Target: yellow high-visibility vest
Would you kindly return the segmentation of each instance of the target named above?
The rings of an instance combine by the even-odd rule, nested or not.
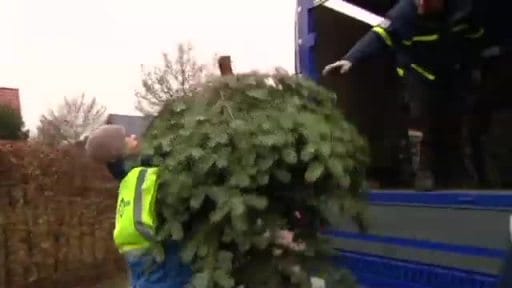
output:
[[[123,253],[139,249],[146,249],[152,247],[157,243],[156,234],[157,222],[158,222],[155,204],[157,196],[158,176],[158,168],[135,167],[128,174],[120,183],[115,222],[115,227],[113,235],[114,241],[119,251]]]

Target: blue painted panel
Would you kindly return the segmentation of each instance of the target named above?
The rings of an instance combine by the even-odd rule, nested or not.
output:
[[[336,256],[336,262],[352,270],[366,288],[491,288],[496,287],[496,276],[469,271],[458,270],[453,268],[434,266],[418,262],[409,262],[398,259],[394,259],[345,251],[342,258]],[[369,199],[372,205],[404,205],[411,206],[461,208],[492,210],[507,210],[512,209],[512,191],[441,191],[424,193],[412,191],[379,190],[370,194]],[[450,244],[430,241],[408,239],[389,236],[361,235],[353,232],[337,231],[330,231],[333,236],[372,242],[377,243],[385,243],[405,247],[439,251],[458,254],[480,256],[497,259],[501,259],[506,252],[502,250],[463,245]],[[296,59],[296,72],[315,80],[319,80],[319,72],[317,68],[313,50],[315,42],[315,32],[312,14],[313,0],[297,0],[298,6],[302,8],[297,12]]]
[[[386,236],[380,236],[368,234],[363,234],[355,232],[331,230],[324,233],[327,235],[336,238],[341,238],[376,243],[386,244],[419,249],[437,251],[463,255],[493,258],[498,259],[503,259],[506,254],[505,250],[471,246],[451,244],[425,240],[419,240]]]
[[[297,27],[296,48],[296,72],[315,80],[319,79],[320,75],[316,68],[316,63],[314,57],[313,48],[315,40],[314,26],[313,22],[312,11],[314,4],[314,0],[297,0],[297,6],[298,8],[296,22]]]
[[[424,263],[420,258],[416,261],[407,261],[403,259],[386,258],[385,256],[367,255],[363,253],[352,251],[345,251],[346,262],[340,262],[354,273],[365,287],[408,288],[421,288],[462,287],[466,288],[481,287],[489,288],[496,287],[496,276],[468,270],[461,270],[451,267],[442,267]],[[388,205],[392,206],[405,205],[413,205],[419,207],[441,207],[451,209],[465,208],[468,212],[483,213],[478,210],[509,210],[512,206],[512,192],[508,191],[443,191],[427,193],[408,191],[379,190],[370,193],[370,202],[374,205]],[[377,245],[385,244],[398,247],[418,249],[425,251],[436,251],[446,253],[446,258],[455,255],[481,257],[496,260],[499,264],[506,255],[506,251],[502,249],[497,249],[437,241],[406,238],[393,235],[379,235],[363,234],[349,231],[331,230],[326,232],[331,237],[364,242]]]
[[[435,207],[467,207],[477,209],[512,209],[512,191],[447,191],[425,192],[405,191],[379,190],[371,193],[369,199],[372,204],[377,205],[384,205],[388,204],[399,205],[411,205]]]
[[[363,286],[369,288],[495,288],[497,284],[497,277],[493,275],[472,272],[444,267],[429,265],[423,263],[402,261],[397,259],[388,258],[360,253],[354,253],[342,251],[340,255],[333,258],[336,264],[350,269],[358,279]]]

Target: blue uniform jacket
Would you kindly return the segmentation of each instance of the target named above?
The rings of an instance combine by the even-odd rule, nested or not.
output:
[[[478,60],[477,56],[481,49],[480,45],[484,35],[480,17],[465,7],[448,7],[446,14],[437,18],[421,16],[417,14],[417,7],[414,0],[400,0],[386,15],[385,20],[363,36],[343,58],[353,63],[358,63],[371,57],[377,56],[388,51],[394,52],[397,66],[406,71],[415,71],[429,80],[435,80],[444,76],[450,75],[452,67],[459,65],[468,65]]]
[[[386,15],[386,21],[376,26],[370,31],[364,35],[343,58],[355,64],[370,57],[379,55],[394,48],[399,50],[401,45],[396,45],[399,44],[401,39],[410,39],[414,34],[414,24],[416,17],[416,6],[413,0],[400,0]]]
[[[188,285],[192,276],[192,271],[190,267],[182,263],[180,255],[180,248],[178,243],[170,241],[164,245],[165,257],[163,263],[158,263],[155,258],[151,255],[133,257],[127,256],[126,258],[130,273],[131,279],[131,288],[182,288]],[[107,164],[107,167],[111,174],[116,180],[120,181],[126,176],[129,171],[130,167],[125,167],[125,160],[118,160]],[[139,166],[148,167],[152,165],[151,157],[143,157]],[[148,273],[148,268],[150,269]]]

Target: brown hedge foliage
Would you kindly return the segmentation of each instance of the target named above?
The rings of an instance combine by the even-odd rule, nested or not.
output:
[[[115,197],[115,188],[116,183],[112,180],[105,167],[92,162],[85,155],[82,145],[68,145],[57,148],[45,146],[35,142],[1,142],[0,147],[0,178],[2,183],[15,183],[29,186],[34,194],[29,198],[43,196],[100,198],[101,199]]]
[[[120,271],[120,258],[112,242],[112,235],[117,183],[113,181],[104,167],[88,160],[83,153],[83,147],[79,145],[68,145],[57,149],[29,142],[5,142],[0,142],[0,287],[76,287],[85,280],[96,279]]]

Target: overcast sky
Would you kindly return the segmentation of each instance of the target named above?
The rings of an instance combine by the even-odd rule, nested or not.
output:
[[[113,113],[136,114],[134,92],[140,85],[141,73],[140,64],[158,65],[163,51],[173,53],[177,43],[189,41],[196,47],[196,54],[201,61],[210,62],[215,53],[231,55],[235,71],[264,70],[277,66],[282,66],[290,71],[294,70],[294,34],[295,0],[65,0],[0,0],[0,86],[19,88],[22,104],[22,112],[27,126],[32,129],[37,125],[39,116],[61,101],[64,96],[73,97],[85,92],[87,96],[95,97]]]

